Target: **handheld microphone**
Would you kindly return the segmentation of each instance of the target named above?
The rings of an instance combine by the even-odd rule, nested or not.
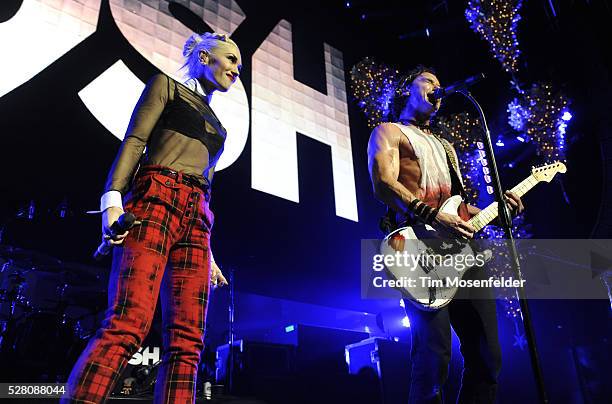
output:
[[[446,87],[442,87],[434,90],[431,96],[434,100],[440,99],[457,92],[464,90],[487,77],[483,73],[479,73],[464,80],[456,82]]]
[[[111,239],[118,235],[120,235],[133,228],[136,223],[136,219],[135,215],[129,212],[125,212],[110,227],[111,235],[110,233]],[[99,261],[111,251],[113,245],[105,239],[98,247],[93,256],[94,259]]]

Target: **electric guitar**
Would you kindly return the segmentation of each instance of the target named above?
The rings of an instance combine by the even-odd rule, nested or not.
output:
[[[386,236],[381,245],[381,254],[405,257],[401,259],[385,261],[385,268],[388,276],[402,286],[395,286],[407,299],[421,309],[427,311],[437,310],[449,304],[457,291],[459,282],[466,272],[477,264],[482,265],[491,258],[491,251],[478,252],[469,241],[446,237],[429,225],[418,225],[399,228]],[[561,161],[537,168],[532,168],[531,175],[514,187],[511,191],[519,196],[523,196],[539,182],[550,182],[557,173],[566,173],[566,167]],[[498,202],[494,202],[467,221],[478,231],[498,217]],[[444,201],[439,211],[456,216],[463,199],[458,194]],[[471,264],[464,258],[470,256],[482,259],[470,260]]]

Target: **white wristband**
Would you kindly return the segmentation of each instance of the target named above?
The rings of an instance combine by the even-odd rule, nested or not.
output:
[[[101,213],[110,207],[118,207],[123,209],[122,200],[122,196],[120,192],[115,190],[110,190],[112,191],[108,191],[102,195],[101,199],[100,208]]]

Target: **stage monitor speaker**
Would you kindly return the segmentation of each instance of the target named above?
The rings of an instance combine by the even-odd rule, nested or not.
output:
[[[290,325],[279,331],[274,337],[274,341],[296,346],[296,364],[298,372],[313,372],[330,374],[339,373],[346,374],[347,370],[344,355],[345,346],[351,344],[358,342],[370,336],[365,332],[300,324],[294,325]]]
[[[375,375],[374,382],[378,384],[380,390],[381,402],[385,404],[398,404],[407,402],[409,393],[411,368],[410,361],[410,345],[386,339],[373,337],[354,344],[347,345],[345,354],[350,374],[357,375],[364,375],[371,374]]]
[[[233,347],[234,365],[233,381],[234,385],[233,393],[250,394],[256,393],[268,385],[277,383],[292,377],[295,371],[295,347],[291,345],[275,344],[240,340],[236,340]],[[229,379],[230,357],[229,344],[225,344],[218,347],[216,353],[216,369],[215,380],[219,384],[229,385]]]

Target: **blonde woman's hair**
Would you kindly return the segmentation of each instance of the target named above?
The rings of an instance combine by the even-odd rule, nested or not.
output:
[[[199,60],[199,54],[201,50],[205,51],[209,54],[211,54],[213,49],[219,48],[234,47],[238,49],[237,45],[227,34],[223,34],[211,32],[206,32],[202,34],[195,33],[190,36],[185,43],[183,50],[183,55],[185,59],[185,62],[181,69],[186,69],[188,78],[194,78],[198,76],[202,66]]]

